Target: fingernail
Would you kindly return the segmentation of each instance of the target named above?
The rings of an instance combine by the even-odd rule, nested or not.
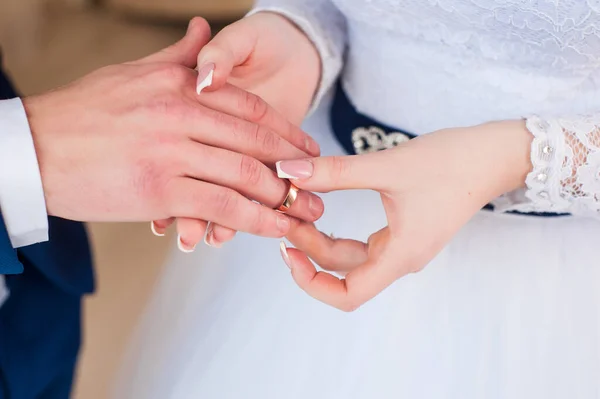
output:
[[[216,241],[214,237],[213,227],[213,223],[209,222],[206,233],[204,239],[205,244],[212,247],[216,248],[220,248],[222,245],[222,243]]]
[[[179,250],[185,253],[190,253],[194,252],[195,248],[195,246],[191,246],[191,247],[183,242],[181,237],[182,236],[178,235],[177,243],[178,247]]]
[[[156,236],[161,237],[165,235],[164,230],[164,229],[157,227],[154,222],[153,220],[151,223],[151,229],[152,233]]]
[[[213,76],[215,65],[214,63],[209,63],[199,68],[198,72],[197,85],[196,90],[198,95],[207,87],[209,87],[212,83]]]
[[[313,173],[313,164],[308,160],[287,160],[285,161],[280,161],[276,163],[277,174],[279,178],[296,179],[303,179],[311,177]]]
[[[280,243],[280,249],[281,255],[285,263],[291,271],[292,267],[292,263],[287,251],[287,248],[284,242],[282,240]]]
[[[311,196],[313,195],[309,195],[309,201],[308,206],[311,213],[315,218],[322,216],[323,212],[324,211],[322,202],[317,199],[318,198]]]
[[[305,148],[307,152],[311,154],[318,155],[320,154],[320,147],[316,141],[310,137],[306,137],[305,140]]]
[[[188,24],[186,31],[186,34],[188,34],[191,30],[194,25],[194,19],[192,19]]]
[[[281,214],[278,214],[277,217],[276,221],[278,229],[283,233],[287,233],[289,231],[290,225],[290,220],[285,216]]]

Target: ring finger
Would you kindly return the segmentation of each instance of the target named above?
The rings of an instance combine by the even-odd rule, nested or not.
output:
[[[282,204],[290,189],[290,183],[277,177],[276,173],[259,161],[249,156],[193,142],[191,146],[186,146],[185,150],[188,154],[182,154],[184,159],[188,160],[185,166],[189,177],[208,182],[233,189],[248,198],[256,201],[274,210]],[[286,213],[305,221],[315,221],[322,215],[324,208],[322,200],[313,193],[300,190],[295,202]]]

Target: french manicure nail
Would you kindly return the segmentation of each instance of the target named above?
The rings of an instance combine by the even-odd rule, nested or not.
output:
[[[222,245],[222,243],[217,242],[214,237],[213,228],[214,227],[213,223],[209,222],[207,228],[206,233],[204,239],[205,244],[212,247],[216,248],[220,248]]]
[[[215,236],[213,233],[209,233],[211,234],[207,237],[205,243],[214,248],[220,248],[224,245],[216,240],[215,241]]]
[[[214,235],[215,234],[211,233],[206,240],[208,245],[215,248],[221,248],[223,244],[215,240]]]
[[[305,179],[311,177],[313,173],[313,165],[311,161],[307,160],[288,160],[284,161],[277,161],[276,166],[277,174],[279,178],[296,179]]]
[[[292,265],[291,260],[288,254],[286,245],[285,244],[282,240],[280,243],[280,249],[281,255],[284,261],[290,270],[291,268],[292,270]]]
[[[163,229],[159,229],[155,224],[153,220],[151,223],[151,229],[152,233],[156,236],[161,237],[165,236],[164,230]]]
[[[198,95],[207,87],[209,87],[212,83],[215,66],[215,63],[209,63],[199,68],[198,72],[197,85],[196,90]]]
[[[204,243],[207,245],[211,246],[211,244],[209,242],[209,237],[213,235],[212,234],[213,226],[211,222],[208,222],[206,230],[204,237]]]
[[[181,237],[179,234],[177,240],[178,249],[183,252],[186,253],[190,253],[194,252],[196,246],[190,247],[183,242]]]
[[[320,147],[317,142],[313,139],[309,137],[305,137],[305,148],[308,153],[318,155],[320,152]]]

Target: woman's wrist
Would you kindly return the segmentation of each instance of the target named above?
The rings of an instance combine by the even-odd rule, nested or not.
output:
[[[292,38],[294,45],[292,46],[294,54],[293,61],[296,64],[301,64],[302,76],[302,81],[310,87],[313,95],[317,92],[321,80],[322,68],[322,61],[318,51],[315,45],[304,30],[290,17],[282,13],[268,10],[263,10],[254,15],[266,18],[271,18],[278,21],[274,24],[280,25],[280,33],[284,30],[289,33],[289,37]]]
[[[488,169],[492,184],[491,189],[494,196],[500,195],[524,187],[527,176],[532,171],[531,154],[531,148],[533,137],[527,128],[525,120],[508,120],[504,121],[491,122],[469,128],[473,133],[474,140],[478,139],[483,153],[477,156],[481,159],[487,159],[485,162]]]

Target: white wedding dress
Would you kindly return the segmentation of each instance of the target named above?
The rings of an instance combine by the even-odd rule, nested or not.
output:
[[[532,150],[533,171],[527,179],[528,187],[496,200],[497,208],[573,213],[578,216],[549,218],[481,211],[422,272],[403,278],[356,312],[343,313],[313,300],[296,287],[279,253],[278,241],[240,234],[220,250],[200,246],[194,254],[183,254],[174,249],[132,344],[115,390],[115,398],[124,399],[256,399],[501,398],[600,398],[600,143],[596,127],[600,121],[600,0],[263,0],[257,7],[286,14],[315,42],[323,60],[323,78],[318,100],[328,101],[325,93],[340,75],[348,95],[358,110],[384,123],[418,134],[455,126],[469,126],[488,121],[529,117],[528,126],[536,138]],[[334,236],[364,239],[386,223],[379,196],[372,192],[354,191],[325,194],[326,213],[317,226]],[[324,154],[342,154],[328,126],[326,110],[322,105],[304,126],[321,143]],[[408,171],[380,170],[392,180]]]

